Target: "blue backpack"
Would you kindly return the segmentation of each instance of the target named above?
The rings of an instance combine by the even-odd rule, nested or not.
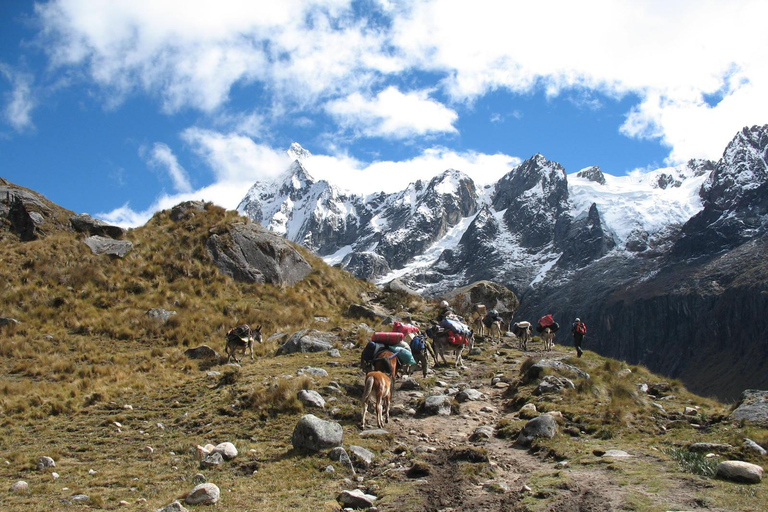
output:
[[[425,349],[425,339],[424,335],[419,334],[411,341],[410,346],[412,353],[419,353]]]

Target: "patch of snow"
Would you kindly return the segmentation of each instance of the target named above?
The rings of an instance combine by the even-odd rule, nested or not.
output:
[[[334,253],[324,257],[323,259],[325,263],[331,266],[341,263],[346,256],[354,251],[353,245],[348,245],[341,248]]]

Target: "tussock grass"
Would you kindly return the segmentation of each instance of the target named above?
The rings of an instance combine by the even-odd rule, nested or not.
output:
[[[662,451],[676,461],[681,470],[690,473],[711,478],[716,476],[718,461],[714,459],[707,459],[704,454],[690,451],[691,450],[676,448],[669,448]]]

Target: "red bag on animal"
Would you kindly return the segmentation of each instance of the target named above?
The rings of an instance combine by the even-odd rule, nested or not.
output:
[[[392,332],[398,332],[407,335],[413,333],[415,334],[419,332],[419,328],[413,325],[409,324],[404,324],[400,322],[394,321],[392,327]]]
[[[398,332],[375,332],[372,336],[371,341],[387,345],[396,345],[404,340],[405,334]]]
[[[468,345],[468,341],[466,337],[462,335],[455,333],[452,331],[448,331],[448,337],[447,339],[450,345]]]

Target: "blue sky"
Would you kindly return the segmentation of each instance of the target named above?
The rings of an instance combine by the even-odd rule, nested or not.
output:
[[[570,174],[593,164],[617,176],[638,168],[650,170],[696,158],[718,159],[734,134],[744,126],[768,123],[768,37],[763,25],[768,16],[768,3],[761,1],[690,1],[595,1],[573,2],[334,0],[303,1],[59,0],[36,2],[0,1],[0,176],[40,192],[62,206],[124,225],[140,225],[156,211],[188,199],[206,199],[233,209],[255,181],[273,178],[291,163],[284,151],[295,141],[315,155],[306,163],[314,175],[358,192],[393,191],[452,167],[464,171],[481,184],[492,182],[536,152],[563,165]]]

